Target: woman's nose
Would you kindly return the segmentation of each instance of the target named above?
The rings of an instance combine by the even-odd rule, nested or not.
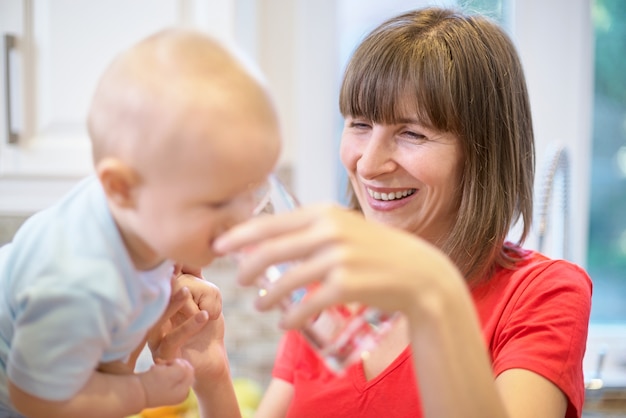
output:
[[[394,159],[394,149],[393,138],[381,131],[373,130],[372,134],[366,146],[363,148],[362,153],[357,163],[357,170],[360,175],[365,178],[371,178],[381,174],[390,172],[395,170],[397,165]]]

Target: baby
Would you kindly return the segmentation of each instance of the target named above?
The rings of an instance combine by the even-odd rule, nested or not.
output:
[[[30,217],[11,242],[0,249],[0,417],[121,417],[136,413],[144,408],[180,402],[185,398],[193,381],[193,370],[186,361],[157,362],[149,371],[134,374],[132,370],[132,356],[144,343],[147,331],[155,325],[169,304],[174,263],[196,270],[214,260],[213,238],[250,215],[256,189],[273,169],[280,151],[280,130],[272,100],[259,77],[234,54],[203,34],[181,29],[169,29],[151,36],[119,55],[105,72],[96,90],[87,121],[92,144],[95,175],[86,179],[53,206]]]

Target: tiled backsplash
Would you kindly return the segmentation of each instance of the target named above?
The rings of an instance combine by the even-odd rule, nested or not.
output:
[[[240,377],[253,379],[265,387],[269,382],[277,345],[280,338],[281,332],[278,326],[279,318],[279,311],[259,312],[254,307],[254,301],[257,291],[252,288],[244,288],[236,283],[236,267],[227,261],[219,260],[203,271],[204,277],[219,287],[222,293],[223,301],[223,309],[226,326],[225,342],[231,364],[232,373],[233,377]]]

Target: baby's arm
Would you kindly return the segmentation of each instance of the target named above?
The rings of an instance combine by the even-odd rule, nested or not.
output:
[[[189,361],[194,366],[195,380],[193,388],[197,398],[201,418],[228,418],[241,417],[231,377],[227,354],[224,344],[224,318],[221,311],[221,294],[218,288],[206,281],[188,274],[183,274],[177,278],[173,296],[175,302],[171,304],[165,316],[171,319],[160,328],[154,328],[149,336],[148,342],[154,357],[167,359],[181,357]],[[191,301],[192,308],[188,306]]]
[[[135,414],[146,408],[180,403],[185,399],[193,382],[193,370],[189,363],[181,359],[177,359],[169,362],[156,364],[148,371],[136,374],[112,374],[95,371],[81,390],[70,399],[63,401],[51,401],[36,397],[22,390],[9,381],[9,389],[12,402],[21,413],[32,418],[54,418],[83,417],[88,416],[92,418],[117,418]]]

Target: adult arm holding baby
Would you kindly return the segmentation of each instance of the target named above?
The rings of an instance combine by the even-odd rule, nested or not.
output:
[[[186,360],[175,359],[156,364],[148,371],[134,374],[131,367],[122,373],[123,365],[115,366],[117,372],[95,370],[90,376],[85,384],[70,399],[59,401],[44,399],[32,395],[9,381],[9,393],[13,404],[23,415],[34,418],[56,418],[88,416],[98,418],[129,416],[143,409],[156,406],[179,403],[186,397],[193,380],[193,368]]]
[[[19,315],[20,327],[13,340],[15,351],[11,356],[12,362],[9,366],[8,393],[15,408],[27,417],[72,417],[76,416],[117,417],[130,415],[147,407],[177,403],[184,399],[193,381],[193,369],[187,361],[178,358],[168,362],[160,362],[145,372],[135,374],[133,368],[138,350],[134,349],[127,360],[99,361],[104,353],[102,341],[108,338],[101,333],[106,329],[106,322],[102,320],[102,306],[74,289],[61,288],[40,294],[31,290],[25,298],[25,307]],[[42,352],[24,346],[36,342],[48,346],[48,351]],[[181,305],[186,295],[178,293],[170,301],[170,305]],[[52,313],[42,318],[37,317],[38,313],[47,311],[46,307],[51,303],[57,305]],[[49,334],[45,332],[45,328],[59,328],[62,322],[67,330]],[[73,335],[81,335],[82,344],[74,344]],[[23,362],[34,367],[34,372],[24,368]],[[13,382],[18,383],[29,388],[28,392]],[[96,364],[91,372],[88,368],[90,364]],[[138,345],[142,345],[146,338],[141,338]],[[109,318],[119,317],[109,314]],[[114,323],[123,324],[123,320]]]
[[[190,386],[194,383],[199,386],[194,390],[204,394],[199,400],[204,417],[239,417],[236,400],[229,375],[228,362],[223,344],[224,330],[220,289],[200,278],[200,269],[182,270],[192,274],[180,274],[180,270],[174,273],[175,277],[172,281],[172,297],[164,314],[148,335],[147,342],[152,350],[156,364],[147,372],[133,374],[135,361],[144,344],[140,344],[128,363],[117,362],[101,365],[85,385],[70,401],[53,402],[35,398],[12,384],[10,388],[15,405],[29,417],[54,417],[89,416],[100,417],[98,410],[105,416],[115,417],[128,416],[142,409],[179,402],[186,397]],[[168,365],[176,365],[170,373],[178,373],[180,384],[170,385],[171,376],[166,376]],[[207,356],[207,364],[198,361],[199,352]],[[200,364],[193,370],[190,364]]]

